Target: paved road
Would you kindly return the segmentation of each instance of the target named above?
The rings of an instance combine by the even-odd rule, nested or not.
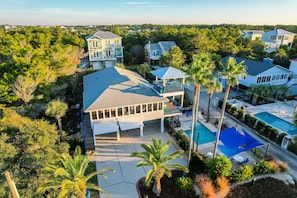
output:
[[[255,137],[265,144],[266,146],[269,142],[270,144],[269,153],[276,157],[277,159],[282,161],[288,164],[289,168],[289,172],[296,180],[297,178],[297,156],[279,147],[279,146],[265,138],[265,139],[259,136],[258,135],[253,129],[251,129],[243,123],[236,120],[231,117],[227,114],[225,114],[224,123],[227,123],[228,126],[234,126],[237,124],[238,126],[249,130],[246,131],[252,132],[251,135]],[[215,98],[223,98],[225,93],[215,93],[212,100],[210,108],[210,111],[213,117],[215,117],[219,118],[222,110],[214,106],[214,102]],[[203,109],[205,111],[207,110],[208,102],[208,95],[206,90],[202,88],[201,90],[200,97],[199,107]],[[189,96],[191,99],[193,95],[193,85],[189,85],[186,89],[188,90]],[[230,91],[229,98],[230,98],[235,95],[236,95],[236,92],[232,91]],[[264,146],[260,148],[264,152],[267,147],[265,146]]]

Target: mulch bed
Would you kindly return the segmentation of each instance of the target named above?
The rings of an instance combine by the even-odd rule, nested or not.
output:
[[[297,198],[297,185],[293,186],[289,186],[284,183],[283,182],[273,178],[269,177],[267,178],[258,179],[255,181],[240,185],[232,189],[226,197],[227,198]]]
[[[138,183],[137,185],[138,185],[141,195],[142,195],[141,198],[145,198],[144,195],[147,195],[148,198],[193,198],[195,197],[195,193],[193,190],[185,191],[180,190],[178,186],[176,184],[176,179],[179,177],[183,176],[183,172],[181,171],[173,170],[172,172],[172,176],[173,177],[169,178],[166,176],[163,177],[161,181],[161,192],[160,196],[156,196],[152,191],[153,184],[152,184],[148,187],[145,186],[144,178],[141,178]]]
[[[294,186],[291,185],[289,186],[278,180],[270,177],[258,179],[253,182],[246,183],[235,187],[230,191],[226,198],[297,198],[297,184]],[[178,171],[174,170],[171,178],[166,177],[162,178],[161,183],[162,190],[159,197],[156,196],[152,191],[153,183],[149,187],[145,187],[144,178],[141,178],[137,184],[141,194],[140,198],[145,198],[144,195],[147,195],[148,198],[192,198],[196,198],[194,190],[186,191],[181,191],[176,184],[176,179],[183,175],[182,171]]]

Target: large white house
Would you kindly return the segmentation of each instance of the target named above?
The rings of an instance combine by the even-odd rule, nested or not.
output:
[[[143,134],[144,122],[149,121],[156,120],[160,122],[160,131],[164,133],[164,119],[170,117],[172,121],[179,121],[175,118],[181,115],[181,106],[184,94],[184,88],[183,84],[185,76],[184,73],[174,68],[170,68],[154,73],[159,77],[156,77],[157,81],[152,85],[139,75],[132,71],[117,67],[112,67],[89,74],[84,77],[83,108],[84,112],[90,115],[90,120],[94,143],[97,135],[116,132],[118,141],[120,138],[120,131],[122,131],[139,128],[141,137]],[[157,90],[157,87],[162,88]],[[175,96],[178,101],[175,101]]]
[[[291,49],[294,39],[294,38],[296,34],[282,29],[276,29],[269,32],[267,32],[262,35],[262,39],[265,45],[265,51],[270,53],[271,52],[275,51],[281,46],[288,46],[288,49]]]
[[[257,38],[261,39],[263,34],[264,33],[266,33],[262,30],[242,30],[241,32],[244,39],[248,38],[248,39],[252,40],[256,40]]]
[[[255,84],[272,85],[284,86],[285,85],[295,87],[297,84],[297,78],[296,73],[294,73],[293,69],[290,68],[290,70],[275,64],[256,61],[238,57],[232,57],[235,59],[236,63],[241,63],[239,62],[243,61],[247,68],[247,74],[245,78],[243,78],[239,77],[239,81],[240,85],[242,85],[246,87],[250,87],[250,86]],[[227,56],[223,58],[223,62],[227,64],[227,61],[230,56]],[[288,95],[294,95],[295,91],[291,89],[292,93],[288,93]],[[226,83],[223,79],[223,87],[226,87]],[[294,60],[290,60],[293,61],[294,63]]]
[[[107,31],[98,31],[86,37],[87,45],[88,46],[89,60],[94,69],[101,69],[105,67],[112,67],[116,65],[116,63],[123,63],[123,56],[122,37]]]
[[[173,41],[160,41],[157,43],[149,43],[144,46],[145,54],[145,58],[148,63],[150,66],[154,66],[159,65],[159,60],[161,55],[169,51],[171,47],[176,46],[176,43]]]

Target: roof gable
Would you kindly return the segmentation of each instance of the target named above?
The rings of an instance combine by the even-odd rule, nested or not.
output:
[[[232,57],[235,58],[236,63],[241,63],[239,62],[243,61],[247,68],[247,74],[254,76],[255,76],[277,65],[267,63],[259,62],[261,61],[256,61],[239,57]],[[228,58],[231,56],[227,56],[223,58],[223,61],[226,65]]]
[[[87,40],[91,38],[96,37],[102,39],[109,39],[122,38],[122,37],[111,32],[107,31],[100,31],[102,30],[98,31],[92,34],[87,36],[86,39]]]
[[[152,74],[156,76],[160,79],[170,79],[183,78],[187,75],[185,73],[178,69],[171,67],[165,67],[167,68],[163,68],[156,70],[151,71]]]

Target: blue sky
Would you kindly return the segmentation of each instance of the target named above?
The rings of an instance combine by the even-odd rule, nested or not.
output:
[[[231,24],[274,25],[278,24],[289,25],[297,25],[297,0],[143,0],[80,0],[0,0],[0,24],[33,25],[94,25],[117,24],[142,24],[146,23],[159,24],[217,24],[226,23]]]

